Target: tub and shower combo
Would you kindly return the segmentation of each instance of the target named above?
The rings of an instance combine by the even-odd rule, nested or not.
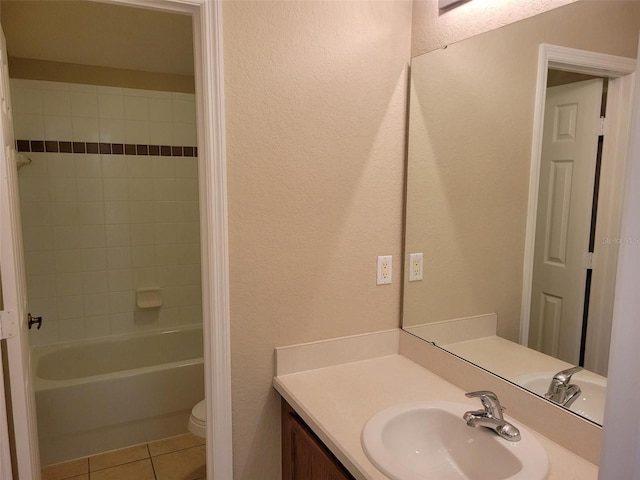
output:
[[[184,433],[192,408],[204,398],[203,340],[201,327],[190,327],[168,331],[126,335],[64,344],[33,347],[34,381],[40,441],[41,463],[45,465]]]

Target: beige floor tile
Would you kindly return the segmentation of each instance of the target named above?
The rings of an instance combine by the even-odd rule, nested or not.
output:
[[[60,480],[84,474],[89,472],[87,459],[85,458],[47,466],[43,467],[41,471],[41,476],[42,480]]]
[[[206,476],[206,454],[205,445],[153,457],[152,458],[157,480],[196,480]]]
[[[89,466],[91,472],[129,463],[150,457],[148,451],[146,444],[144,444],[95,455],[96,456],[89,457]]]
[[[145,459],[109,468],[91,473],[91,480],[155,480],[152,464],[150,459]]]
[[[173,452],[205,444],[205,439],[196,436],[190,433],[183,434],[152,442],[148,444],[151,456],[155,456]]]

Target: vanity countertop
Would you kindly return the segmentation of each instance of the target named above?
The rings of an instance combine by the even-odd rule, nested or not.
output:
[[[388,478],[367,459],[360,442],[361,433],[364,425],[376,412],[388,407],[404,403],[429,400],[442,400],[469,404],[470,409],[478,409],[479,403],[474,399],[466,399],[464,391],[400,354],[391,354],[378,357],[275,376],[273,384],[276,389],[351,473],[357,479],[384,480]],[[529,428],[544,447],[550,459],[550,480],[597,480],[597,466],[542,436]]]

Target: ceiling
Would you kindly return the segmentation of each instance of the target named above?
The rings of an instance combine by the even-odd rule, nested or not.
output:
[[[193,75],[193,50],[191,16],[182,15],[88,1],[61,1],[1,0],[0,5],[0,20],[6,37],[9,56],[13,57],[124,69],[185,75]]]

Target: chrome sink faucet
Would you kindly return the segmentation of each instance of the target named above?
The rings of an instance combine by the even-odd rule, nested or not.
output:
[[[479,398],[484,408],[481,410],[466,412],[463,417],[468,426],[475,427],[480,426],[489,428],[495,431],[501,437],[509,441],[514,442],[520,441],[521,437],[519,430],[504,419],[502,413],[504,409],[501,405],[496,394],[490,391],[477,391],[464,394],[469,398]]]
[[[567,408],[578,399],[581,393],[581,388],[577,385],[569,383],[572,375],[582,370],[584,367],[578,366],[557,372],[551,381],[549,388],[544,397]]]

